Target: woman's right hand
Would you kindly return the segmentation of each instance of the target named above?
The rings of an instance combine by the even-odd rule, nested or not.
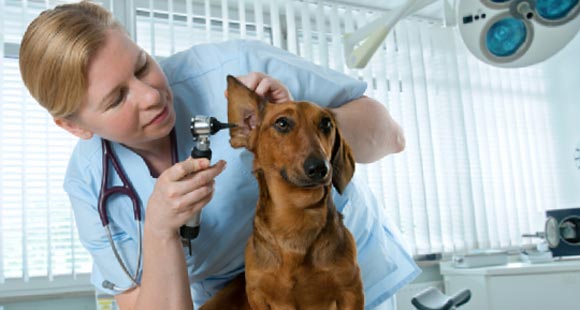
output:
[[[195,213],[200,211],[209,202],[213,196],[214,188],[214,180],[225,168],[226,164],[223,160],[212,166],[210,166],[209,160],[202,158],[197,159],[189,158],[174,165],[166,170],[159,176],[149,200],[146,212],[146,228],[161,236],[170,237],[177,236],[178,229],[192,218]]]

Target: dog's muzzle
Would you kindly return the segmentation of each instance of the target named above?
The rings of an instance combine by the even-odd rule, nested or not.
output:
[[[312,182],[317,183],[321,182],[321,181],[325,180],[329,172],[329,163],[325,160],[317,157],[309,156],[304,162],[303,167],[305,174]]]

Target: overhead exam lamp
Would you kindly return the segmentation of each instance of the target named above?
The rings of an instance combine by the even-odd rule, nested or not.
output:
[[[543,61],[560,50],[574,37],[580,28],[580,0],[458,0],[456,5],[449,5],[447,0],[442,0],[446,26],[457,26],[463,41],[472,54],[484,62],[501,67],[523,67]],[[389,32],[399,20],[434,2],[434,0],[408,0],[404,5],[391,11],[370,24],[344,36],[345,53],[348,66],[352,68],[363,68]],[[353,48],[365,39],[359,47]],[[454,11],[451,15],[448,11]]]
[[[463,41],[472,54],[483,61],[499,67],[522,67],[538,63],[552,56],[572,40],[580,28],[580,21],[578,17],[580,10],[580,0],[464,0],[459,2],[457,7],[458,27]]]
[[[438,0],[408,0],[403,5],[385,13],[383,16],[351,33],[346,33],[343,38],[344,40],[344,50],[346,59],[346,63],[349,68],[364,68],[375,52],[398,21]]]

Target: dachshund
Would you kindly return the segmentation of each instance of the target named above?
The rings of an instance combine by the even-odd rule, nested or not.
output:
[[[357,261],[356,245],[353,236],[343,223],[342,217],[333,203],[331,186],[341,194],[353,176],[355,165],[351,150],[342,137],[334,115],[331,111],[306,101],[271,103],[259,96],[232,76],[228,76],[228,122],[238,126],[230,129],[230,144],[235,148],[243,147],[254,154],[253,171],[259,186],[259,197],[255,213],[253,231],[247,243],[245,253],[245,272],[205,304],[201,309],[274,309],[364,309],[363,286]]]

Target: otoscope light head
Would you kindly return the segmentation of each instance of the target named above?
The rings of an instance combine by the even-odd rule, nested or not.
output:
[[[210,134],[212,135],[223,129],[237,127],[237,125],[236,124],[228,123],[223,123],[219,121],[214,117],[210,117]]]
[[[232,128],[237,126],[236,124],[224,123],[220,122],[214,117],[203,116],[197,115],[192,118],[190,127],[191,133],[194,137],[204,136],[208,136],[213,135],[219,131],[226,128]]]

